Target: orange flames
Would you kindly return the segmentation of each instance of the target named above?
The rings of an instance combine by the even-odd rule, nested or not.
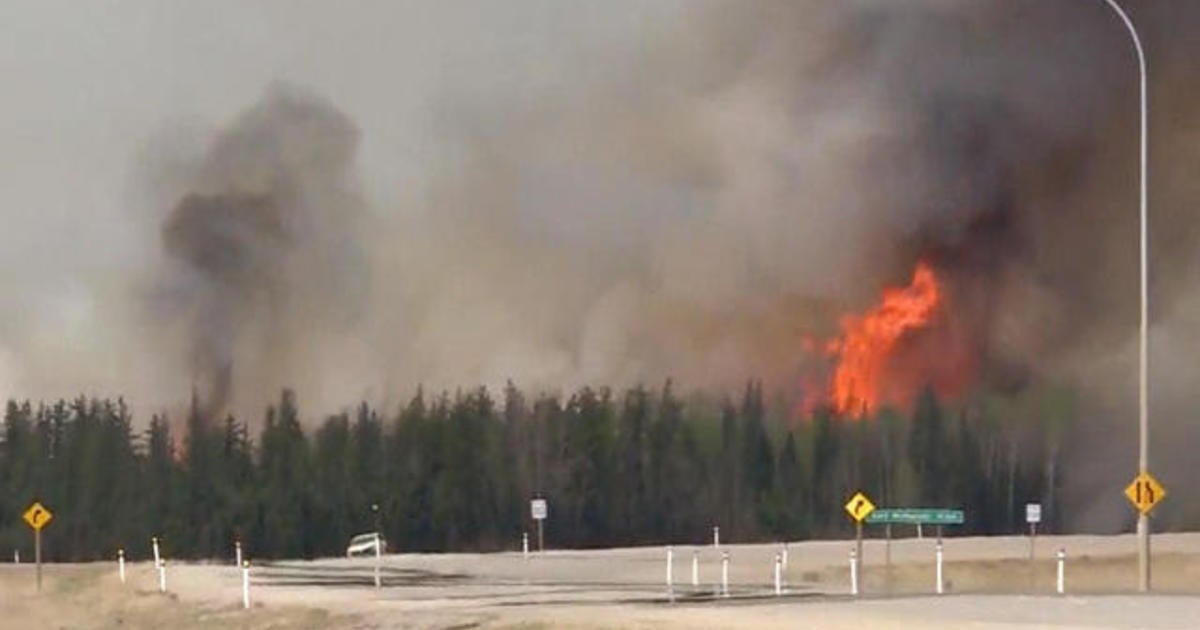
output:
[[[926,262],[919,262],[915,270],[911,283],[906,287],[884,289],[880,303],[863,314],[842,316],[840,323],[841,335],[825,345],[825,352],[836,361],[836,366],[829,387],[829,401],[834,410],[842,414],[872,412],[892,394],[886,390],[887,367],[899,341],[907,334],[928,326],[942,300],[942,294],[932,268]]]

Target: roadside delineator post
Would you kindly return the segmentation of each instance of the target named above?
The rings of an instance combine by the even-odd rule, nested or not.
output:
[[[774,588],[776,596],[782,596],[782,556],[781,552],[776,552],[774,559]]]
[[[698,556],[698,550],[693,549],[692,558],[692,585],[694,589],[698,589],[699,585]]]
[[[523,532],[522,539],[522,548],[523,557],[526,561],[529,559],[529,543],[528,532]]]
[[[856,551],[853,547],[849,553],[851,589],[851,594],[855,596],[859,595],[858,574],[858,560]]]
[[[789,552],[788,542],[784,542],[782,545],[782,567],[785,574],[788,568]]]
[[[20,564],[20,555],[19,550],[15,549],[14,548],[13,559],[14,564]]]
[[[728,580],[729,560],[729,552],[722,552],[722,562],[721,585],[721,589],[722,597],[728,598],[729,596]]]
[[[374,584],[376,589],[381,588],[381,545],[382,543],[379,532],[375,532],[375,556],[374,579]]]
[[[165,561],[160,560],[158,564],[159,579],[159,583],[160,593],[166,593],[166,578]]]
[[[713,526],[713,546],[715,549],[719,549],[720,545],[719,526]]]
[[[161,558],[159,546],[159,541],[157,537],[152,537],[152,545],[155,564],[156,568],[161,562]]]
[[[242,583],[243,605],[244,609],[250,609],[249,581],[249,570],[250,564],[248,560],[244,560],[241,566],[242,570]]]
[[[1060,595],[1064,594],[1065,590],[1065,549],[1060,548],[1057,553],[1057,593]]]
[[[673,577],[673,547],[668,544],[666,551],[666,583],[669,597],[671,602],[674,602]]]
[[[122,584],[126,583],[126,579],[125,560],[124,553],[123,549],[118,549],[118,559],[119,577]]]
[[[242,547],[240,539],[235,539],[235,552],[236,566],[241,567],[243,563],[243,556]]]
[[[936,593],[940,595],[944,593],[943,566],[943,543],[939,540],[936,545]]]

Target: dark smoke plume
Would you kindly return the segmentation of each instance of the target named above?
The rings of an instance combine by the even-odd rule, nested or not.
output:
[[[159,402],[195,381],[210,414],[227,407],[254,419],[283,386],[295,387],[312,418],[363,398],[393,407],[415,390],[515,383],[525,389],[566,389],[585,383],[620,386],[672,377],[689,387],[737,390],[751,377],[799,398],[808,337],[829,338],[841,313],[861,311],[877,300],[881,287],[906,282],[917,259],[930,259],[948,287],[950,330],[908,341],[906,361],[970,365],[970,387],[1010,397],[1052,382],[1079,392],[1079,424],[1066,451],[1071,524],[1115,531],[1130,513],[1119,492],[1135,464],[1137,285],[1136,65],[1124,28],[1102,0],[742,0],[686,2],[629,32],[598,31],[593,18],[656,3],[531,3],[515,1],[464,9],[429,9],[432,38],[397,35],[412,18],[398,3],[289,7],[287,22],[389,25],[354,31],[362,46],[337,41],[346,31],[315,29],[301,56],[280,52],[277,66],[326,96],[281,84],[229,121],[222,105],[197,108],[222,126],[212,137],[174,129],[137,164],[156,214],[120,246],[136,251],[122,275],[96,268],[82,315],[58,304],[31,316],[14,307],[2,323],[0,380],[25,396],[70,395],[86,387]],[[1200,1],[1126,0],[1149,56],[1151,113],[1152,443],[1156,471],[1173,494],[1156,517],[1167,523],[1194,504],[1195,384],[1200,375],[1200,256],[1200,148]],[[179,78],[182,95],[258,83],[263,74],[229,64]],[[369,209],[358,189],[358,122],[364,127],[364,180],[375,183]],[[150,300],[124,272],[150,267],[156,283]],[[71,293],[37,276],[21,284],[36,295]],[[246,48],[268,53],[286,45],[266,35]],[[214,138],[203,150],[191,150],[196,137]],[[124,361],[97,371],[98,357]],[[63,366],[63,352],[89,359]]]
[[[161,232],[166,253],[182,263],[187,273],[172,280],[181,289],[175,293],[191,306],[191,366],[206,414],[222,413],[230,402],[235,379],[255,384],[254,371],[238,372],[239,355],[263,373],[271,371],[285,378],[296,369],[286,361],[294,346],[303,344],[304,330],[323,330],[343,324],[349,307],[333,289],[361,282],[362,269],[353,267],[358,247],[354,233],[361,209],[349,179],[359,135],[355,126],[328,102],[291,86],[273,85],[262,102],[247,112],[217,137],[187,193],[168,216]]]

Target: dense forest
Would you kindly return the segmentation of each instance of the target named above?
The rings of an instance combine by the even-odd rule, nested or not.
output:
[[[180,423],[157,415],[139,432],[124,401],[79,399],[48,404],[7,403],[0,457],[0,545],[29,555],[33,539],[19,515],[37,497],[56,514],[44,533],[48,559],[85,560],[112,557],[121,546],[132,559],[148,556],[150,536],[160,536],[170,557],[227,557],[237,537],[254,557],[307,557],[343,554],[348,537],[380,526],[395,551],[519,549],[521,532],[532,530],[527,501],[538,495],[548,500],[547,546],[570,547],[703,542],[719,524],[723,540],[745,542],[843,535],[851,529],[841,504],[860,487],[881,506],[957,507],[966,511],[966,524],[953,533],[994,533],[1019,531],[1025,501],[1041,500],[1049,528],[1055,528],[1062,437],[1075,411],[1070,392],[1050,389],[947,405],[926,388],[908,414],[886,409],[865,417],[837,417],[827,409],[801,412],[784,402],[765,398],[761,384],[751,383],[737,399],[678,395],[669,381],[657,391],[639,387],[623,392],[585,388],[567,397],[544,394],[531,399],[510,384],[496,397],[485,389],[432,396],[420,391],[398,411],[386,412],[364,404],[318,423],[303,418],[295,394],[285,390],[251,432],[243,419],[204,419],[197,403]]]

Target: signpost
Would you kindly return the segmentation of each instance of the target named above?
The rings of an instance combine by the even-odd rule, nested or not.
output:
[[[538,538],[538,552],[544,551],[544,521],[547,517],[548,513],[548,509],[546,500],[541,498],[531,500],[531,516],[537,522]]]
[[[891,525],[896,524],[916,525],[919,533],[922,525],[931,524],[937,526],[937,541],[938,557],[941,558],[941,527],[948,525],[960,525],[964,523],[964,511],[955,509],[927,508],[879,508],[875,510],[874,506],[864,519],[867,524],[882,524],[886,526],[885,559],[885,573],[889,592],[892,584],[892,572],[890,548],[891,534]],[[938,568],[938,584],[941,585],[941,566],[939,561]]]
[[[1125,489],[1124,493],[1139,513],[1138,531],[1141,543],[1139,547],[1140,590],[1146,593],[1150,588],[1150,548],[1149,533],[1150,527],[1149,514],[1157,504],[1166,497],[1166,489],[1146,469],[1146,441],[1144,433],[1145,423],[1143,403],[1142,470]]]
[[[851,519],[855,521],[856,527],[856,534],[855,557],[858,563],[862,562],[863,555],[862,542],[862,527],[864,519],[867,519],[876,509],[874,505],[870,500],[863,492],[859,491],[846,503],[844,507]]]
[[[1027,503],[1025,507],[1026,521],[1029,527],[1030,536],[1029,539],[1029,565],[1030,585],[1032,588],[1034,577],[1035,548],[1037,527],[1041,520],[1041,505],[1038,503]]]
[[[23,518],[28,525],[33,529],[35,540],[35,553],[36,573],[37,591],[41,592],[42,582],[41,537],[41,531],[50,521],[54,515],[39,502],[35,500],[27,509],[23,514]]]

